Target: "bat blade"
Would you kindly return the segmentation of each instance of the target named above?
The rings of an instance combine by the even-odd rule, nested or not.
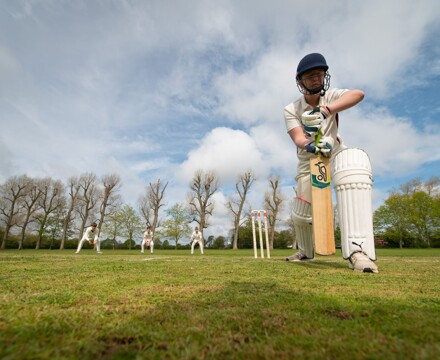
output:
[[[333,223],[332,198],[332,193],[330,183],[330,162],[328,158],[319,155],[310,159],[312,199],[312,215],[313,231],[315,247],[315,252],[320,255],[331,255],[335,254],[334,226]]]

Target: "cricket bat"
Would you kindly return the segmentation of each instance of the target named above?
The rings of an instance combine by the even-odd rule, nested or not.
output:
[[[335,247],[332,202],[332,193],[330,183],[330,159],[319,154],[310,159],[312,202],[312,216],[313,232],[315,248],[315,252],[320,255],[331,255],[335,254]],[[323,135],[320,129],[315,140],[315,147]]]

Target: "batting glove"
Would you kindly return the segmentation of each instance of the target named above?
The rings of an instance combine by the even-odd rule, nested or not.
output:
[[[324,136],[319,141],[317,145],[315,145],[313,141],[307,144],[305,148],[307,152],[314,154],[316,154],[320,152],[323,156],[328,157],[330,156],[333,149],[334,144],[334,140],[330,137]]]
[[[313,109],[312,114],[320,113],[324,119],[328,118],[331,114],[330,108],[329,107],[325,105],[320,105],[322,106],[318,106]]]
[[[318,113],[312,113],[308,111],[302,114],[301,119],[305,132],[311,136],[316,135],[321,128],[322,127],[322,123],[323,117]]]
[[[322,154],[323,156],[328,157],[330,156],[333,149],[334,143],[334,142],[333,138],[327,136],[323,136],[319,141],[317,146]]]
[[[319,147],[315,146],[313,141],[309,143],[305,146],[306,151],[313,154],[317,154],[320,150]]]

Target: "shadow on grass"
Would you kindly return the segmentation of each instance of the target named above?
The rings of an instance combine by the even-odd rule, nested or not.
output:
[[[281,267],[277,260],[247,264],[247,258],[242,260],[243,266],[231,268],[231,262],[218,262],[222,267],[221,278],[212,259],[186,262],[185,267],[177,266],[172,270],[170,262],[159,268],[152,262],[144,262],[138,267],[126,261],[106,263],[100,257],[99,267],[91,267],[89,262],[68,269],[69,273],[78,271],[69,281],[78,281],[78,287],[56,286],[50,281],[41,288],[22,282],[18,299],[4,307],[0,313],[0,358],[29,359],[57,358],[72,359],[288,359],[296,358],[315,359],[432,359],[440,357],[440,351],[437,322],[440,315],[440,301],[423,292],[423,286],[402,289],[401,285],[413,283],[410,272],[404,280],[393,277],[352,276],[346,261],[328,260],[303,263],[288,263]],[[105,287],[97,289],[102,281],[97,272],[105,272]],[[24,269],[20,276],[30,278],[36,272]],[[224,277],[233,271],[242,271],[241,277],[234,274],[233,280]],[[154,276],[155,280],[143,283],[140,278]],[[312,271],[318,269],[337,269],[339,274],[332,271]],[[4,292],[5,301],[14,294]],[[385,296],[380,295],[383,290],[389,290]],[[209,267],[199,267],[208,261]],[[261,277],[256,269],[264,271]],[[213,277],[205,276],[210,270]]]
[[[335,260],[328,260],[316,259],[313,261],[305,261],[289,262],[284,258],[283,259],[279,259],[275,260],[278,261],[287,262],[293,266],[301,266],[307,268],[336,268],[340,269],[343,268],[348,269],[348,261],[343,260],[343,262]]]
[[[307,289],[289,290],[273,282],[232,282],[220,291],[203,290],[190,298],[172,301],[146,311],[137,311],[123,320],[118,329],[110,329],[106,335],[98,338],[99,354],[82,353],[80,356],[106,358],[131,358],[138,356],[149,358],[188,359],[289,359],[300,357],[311,359],[334,358],[342,359],[385,358],[401,358],[410,353],[417,359],[421,354],[427,358],[434,358],[440,355],[440,349],[435,341],[438,334],[432,312],[438,312],[434,305],[418,308],[390,299],[352,296],[350,288],[343,290],[336,296],[317,295]],[[309,267],[317,264],[300,264]]]
[[[326,261],[314,260],[316,261],[304,262],[299,262],[291,263],[295,266],[302,266],[304,267],[313,269],[314,268],[330,268],[341,269],[345,269],[349,270],[348,266],[348,262],[340,263],[342,262],[330,261]]]

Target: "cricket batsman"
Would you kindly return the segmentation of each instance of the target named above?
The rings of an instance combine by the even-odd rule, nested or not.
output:
[[[369,157],[362,149],[347,148],[338,134],[339,113],[354,106],[363,100],[364,92],[360,90],[330,88],[330,80],[329,67],[324,56],[318,53],[311,53],[302,58],[297,67],[296,78],[298,89],[304,95],[284,108],[284,117],[287,131],[297,148],[298,165],[296,178],[297,186],[292,212],[299,251],[285,260],[292,261],[309,261],[314,259],[314,243],[312,226],[310,165],[308,160],[319,152],[324,156],[330,157],[332,182],[337,196],[338,219],[341,232],[341,245],[343,258],[349,261],[349,268],[359,272],[378,273],[378,268],[374,262],[376,259],[373,232],[371,196],[372,190],[372,173]],[[315,145],[315,138],[320,130],[322,136]]]

